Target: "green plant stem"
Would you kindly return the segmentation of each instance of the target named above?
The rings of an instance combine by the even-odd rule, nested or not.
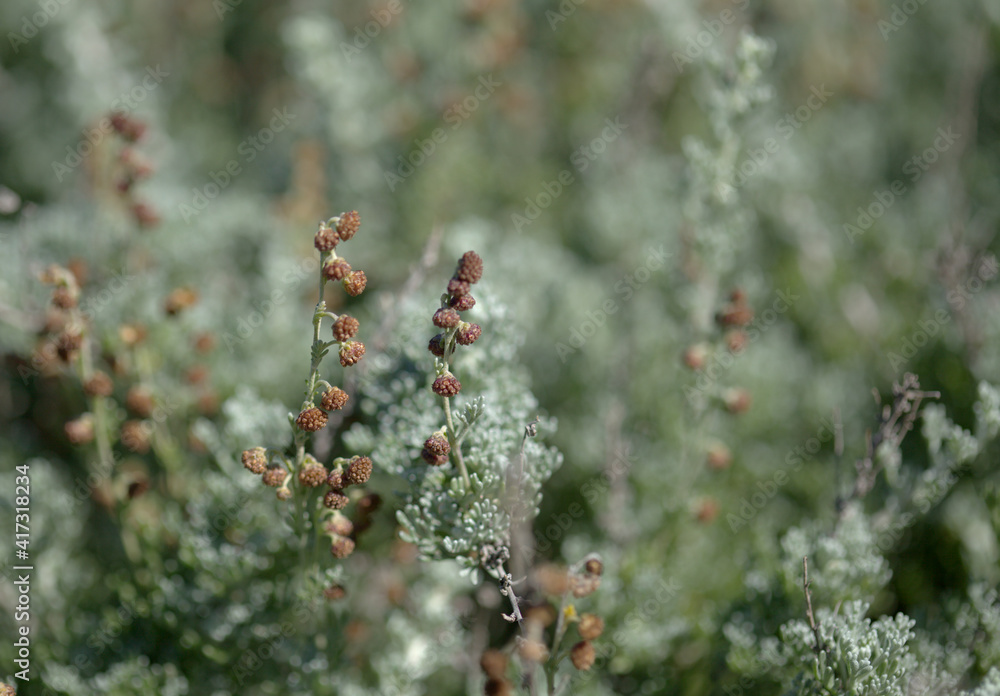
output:
[[[455,459],[464,483],[467,490],[471,490],[471,482],[462,456],[460,444],[454,436],[455,430],[450,405],[450,398],[446,397],[442,397],[444,401],[444,407],[448,431],[448,436],[451,446],[451,451],[455,454]]]

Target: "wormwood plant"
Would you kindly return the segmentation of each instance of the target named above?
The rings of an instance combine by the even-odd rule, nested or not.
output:
[[[1000,693],[1000,603],[995,590],[973,581],[963,596],[948,597],[937,615],[924,616],[923,626],[902,612],[872,618],[873,606],[886,590],[893,576],[886,555],[949,494],[963,475],[970,471],[1000,433],[1000,390],[985,382],[979,384],[972,432],[955,425],[936,404],[920,409],[922,400],[940,395],[922,391],[915,375],[907,374],[893,387],[892,400],[881,408],[876,429],[867,434],[864,454],[855,461],[855,477],[836,498],[833,522],[815,520],[789,530],[782,540],[781,583],[766,590],[758,578],[748,579],[748,587],[772,594],[771,616],[793,615],[778,628],[777,636],[754,635],[750,614],[741,613],[723,629],[732,644],[728,662],[741,676],[737,693],[773,680],[790,696],[823,696],[842,693],[876,696],[946,695],[993,696]],[[905,463],[899,447],[920,416],[931,466],[921,469]],[[882,509],[868,512],[862,503],[880,485],[889,491]],[[961,691],[968,682],[979,684],[975,689]]]
[[[321,255],[318,285],[319,297],[312,318],[311,362],[303,401],[297,415],[289,414],[289,422],[293,432],[292,442],[287,452],[258,446],[244,451],[241,458],[245,468],[262,479],[263,485],[277,488],[277,498],[285,502],[291,526],[300,538],[300,559],[315,563],[321,530],[330,540],[329,552],[338,560],[348,557],[355,549],[354,524],[341,512],[351,501],[344,488],[366,484],[372,473],[372,460],[367,456],[336,457],[329,469],[305,450],[311,435],[327,426],[330,412],[343,409],[349,398],[348,393],[319,376],[324,357],[336,346],[340,364],[345,369],[357,364],[365,354],[365,344],[354,339],[360,327],[358,320],[347,314],[329,312],[324,298],[327,282],[338,281],[349,296],[356,297],[364,291],[368,279],[362,270],[353,270],[349,262],[335,252],[338,245],[353,238],[360,227],[360,215],[352,210],[321,223],[314,239],[314,245]],[[332,340],[322,340],[323,319],[332,320]],[[372,506],[372,498],[366,498],[360,509],[367,510]],[[321,496],[319,491],[325,484],[326,489]]]

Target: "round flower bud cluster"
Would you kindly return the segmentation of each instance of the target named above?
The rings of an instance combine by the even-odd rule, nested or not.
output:
[[[514,693],[513,684],[505,677],[509,661],[508,657],[504,652],[494,649],[488,649],[481,655],[480,666],[487,678],[484,692],[487,696],[510,695]]]
[[[340,281],[348,294],[356,297],[364,291],[367,281],[365,273],[359,270],[354,270],[346,259],[337,256],[335,249],[341,242],[345,242],[354,237],[360,227],[360,215],[355,211],[349,211],[321,223],[314,239],[314,245],[323,255],[322,274],[327,281]]]
[[[483,260],[475,251],[468,251],[459,260],[455,273],[448,283],[442,306],[434,314],[432,320],[435,326],[444,330],[432,338],[428,347],[431,353],[439,357],[445,357],[446,348],[453,351],[455,342],[462,345],[470,345],[478,339],[482,332],[480,325],[465,322],[460,313],[470,310],[475,304],[475,300],[470,293],[471,287],[481,279],[483,271]]]
[[[351,500],[343,491],[349,485],[359,486],[367,483],[372,475],[373,465],[370,457],[358,455],[348,460],[340,459],[335,461],[336,467],[326,474],[325,481],[328,487],[323,499],[323,505],[331,511],[323,525],[323,530],[331,538],[331,553],[335,558],[344,559],[354,551],[355,545],[354,537],[363,529],[360,525],[356,526],[340,512]],[[359,501],[359,510],[364,506]]]

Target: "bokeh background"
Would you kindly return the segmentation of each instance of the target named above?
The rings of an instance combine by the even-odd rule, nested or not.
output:
[[[995,1],[615,0],[408,2],[16,0],[0,6],[0,336],[5,360],[0,389],[3,476],[29,461],[33,477],[32,549],[35,554],[33,680],[17,693],[479,694],[478,650],[509,640],[494,587],[457,578],[450,563],[419,563],[395,538],[394,479],[384,472],[372,481],[386,502],[360,550],[337,570],[349,599],[308,613],[281,589],[289,574],[271,496],[246,484],[235,454],[266,432],[279,440],[306,373],[315,288],[312,237],[318,220],[356,208],[364,221],[348,257],[368,274],[368,291],[349,306],[367,328],[391,314],[428,313],[459,254],[474,247],[484,258],[489,295],[510,310],[487,338],[527,370],[541,411],[559,424],[542,435],[565,459],[548,484],[534,529],[539,557],[563,564],[600,552],[608,571],[588,607],[606,618],[605,653],[570,693],[670,694],[783,693],[797,667],[744,656],[805,612],[795,533],[831,534],[881,410],[871,392],[892,404],[892,385],[912,371],[956,424],[971,431],[971,456],[913,524],[898,524],[919,484],[948,478],[919,420],[864,501],[865,539],[829,553],[854,571],[817,576],[814,600],[832,610],[843,599],[865,599],[871,617],[906,612],[929,634],[986,641],[945,688],[972,688],[1000,658],[999,635],[957,614],[970,601],[995,619],[998,564],[997,447],[989,444],[990,393],[978,384],[1000,382],[1000,295],[996,283],[1000,204],[1000,6]],[[166,415],[152,452],[125,452],[112,473],[91,480],[94,453],[69,442],[63,425],[87,408],[78,378],[37,360],[51,289],[37,278],[52,263],[71,266],[81,279],[95,355],[151,387]],[[128,144],[102,120],[115,111],[145,125],[141,139]],[[426,332],[369,336],[390,355],[396,338],[422,345],[433,331]],[[195,290],[194,305],[168,315],[163,304],[178,287]],[[7,636],[15,592],[4,583],[0,624]],[[4,639],[0,672],[12,675],[13,651]],[[147,335],[137,348],[122,329],[139,325]],[[732,312],[752,309],[747,327]],[[417,287],[400,292],[416,268]]]

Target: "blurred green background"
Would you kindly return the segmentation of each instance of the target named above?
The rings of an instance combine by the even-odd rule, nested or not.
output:
[[[803,612],[801,597],[780,591],[781,537],[808,519],[833,529],[836,498],[847,495],[879,412],[872,389],[891,404],[891,385],[912,371],[960,427],[974,428],[978,382],[1000,383],[1000,296],[996,284],[1000,202],[1000,4],[994,1],[611,0],[324,3],[247,0],[144,2],[16,1],[0,6],[0,342],[6,359],[0,390],[3,470],[32,461],[38,569],[35,680],[18,693],[240,693],[477,693],[477,648],[510,636],[487,595],[441,569],[400,560],[391,507],[398,481],[375,479],[387,502],[366,546],[342,568],[351,603],[322,611],[281,643],[244,684],[232,668],[295,608],[282,593],[281,536],[266,500],[243,484],[241,468],[201,475],[220,454],[197,438],[213,428],[233,454],[268,428],[278,433],[307,373],[316,221],[356,208],[364,223],[348,257],[368,274],[368,291],[349,307],[367,328],[394,310],[429,312],[458,255],[473,247],[485,258],[488,291],[512,311],[488,341],[510,341],[511,360],[526,366],[541,410],[559,421],[546,438],[566,459],[547,486],[534,532],[540,557],[569,564],[596,550],[609,570],[592,608],[607,618],[610,651],[574,693],[715,694],[740,686],[723,627],[744,610],[764,637]],[[116,475],[66,508],[94,457],[67,441],[63,424],[85,409],[82,390],[68,374],[33,370],[50,291],[37,277],[47,265],[82,267],[98,354],[127,354],[120,326],[143,324],[149,335],[124,370],[152,385],[168,412],[169,447],[126,457]],[[971,583],[1000,581],[995,445],[981,453],[925,515],[882,548],[892,578],[871,590],[872,616],[905,611],[933,631],[938,603],[963,600]],[[908,500],[898,485],[881,479],[864,503],[877,533],[889,529]],[[901,480],[914,481],[933,466],[918,425],[902,446]],[[145,134],[127,149],[102,119],[115,110],[145,124]],[[239,534],[210,534],[212,516],[234,504],[243,511]],[[175,317],[163,314],[164,299],[177,287],[196,290],[198,303]],[[755,320],[741,332],[724,318],[738,289]],[[417,308],[397,293],[425,256]],[[122,606],[136,611],[106,643],[93,639]],[[394,340],[423,344],[430,335],[401,333],[369,337],[392,357]],[[310,662],[318,637],[346,644],[324,662]],[[137,162],[151,171],[122,193],[120,173]],[[757,679],[749,693],[780,693],[781,679]],[[967,687],[991,666],[985,656],[968,669]],[[817,601],[836,606],[837,588],[816,587]],[[123,491],[141,479],[152,489],[134,501]],[[432,647],[455,624],[464,638]],[[835,455],[833,424],[842,425],[843,455]],[[5,639],[0,672],[13,672]],[[208,539],[185,547],[185,533]]]

